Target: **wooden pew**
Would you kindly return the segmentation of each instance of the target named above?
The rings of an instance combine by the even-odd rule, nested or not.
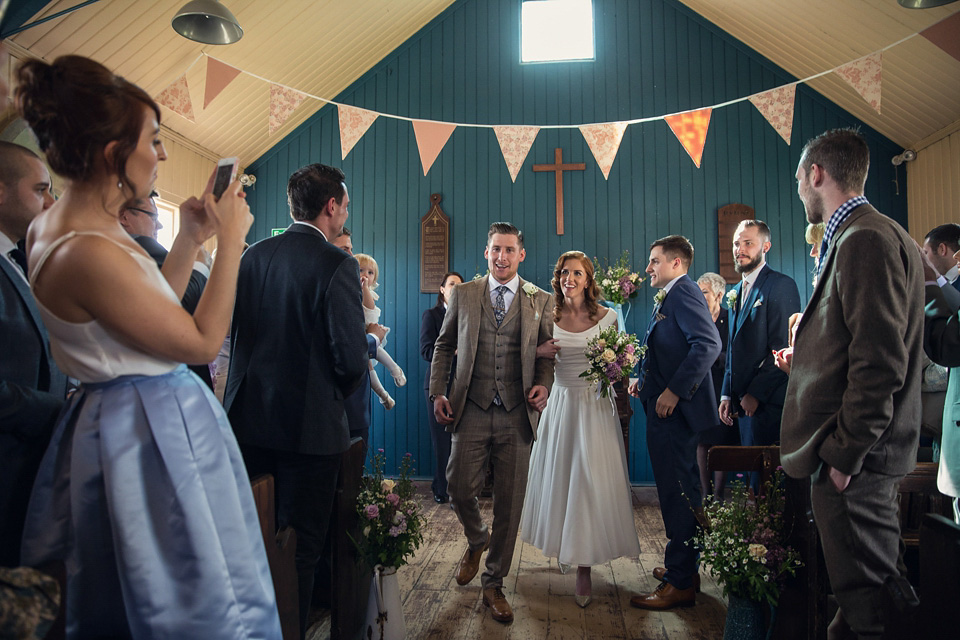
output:
[[[793,579],[788,581],[779,603],[773,637],[786,640],[824,640],[826,636],[828,579],[810,502],[810,479],[798,480],[785,477],[785,523],[789,530],[788,543],[800,552],[804,565]],[[714,446],[708,452],[708,471],[759,471],[761,488],[780,465],[779,447],[773,446],[766,447]]]
[[[296,532],[288,526],[278,533],[276,523],[275,492],[274,476],[265,473],[252,479],[251,484],[277,600],[282,632],[284,640],[299,640],[299,618],[298,581],[295,563],[296,541]]]

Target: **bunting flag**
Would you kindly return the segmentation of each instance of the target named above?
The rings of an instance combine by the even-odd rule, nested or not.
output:
[[[627,123],[622,122],[579,126],[579,128],[594,156],[605,178],[608,179],[609,173],[615,160]]]
[[[277,84],[270,84],[270,93],[269,134],[271,135],[277,131],[286,121],[307,96],[303,93]]]
[[[959,61],[960,61],[960,11],[919,33],[925,38]]]
[[[837,68],[835,72],[854,88],[861,96],[879,115],[881,111],[881,87],[882,65],[882,52],[877,52]]]
[[[204,99],[204,110],[241,72],[240,70],[219,61],[214,58],[207,56],[207,64]]]
[[[346,158],[350,151],[378,117],[379,113],[355,107],[344,105],[338,105],[338,111],[342,159]]]
[[[709,125],[712,108],[703,109],[665,116],[664,119],[698,168],[701,166],[701,160]]]
[[[521,167],[539,131],[539,127],[533,126],[494,126],[493,128],[501,149],[508,171],[514,184]]]
[[[749,98],[750,102],[754,105],[767,121],[777,132],[789,146],[791,141],[795,99],[796,82],[788,85],[754,95]]]
[[[195,123],[193,110],[185,73],[179,77],[165,89],[156,97],[156,102],[188,120]]]
[[[455,129],[457,125],[442,122],[419,120],[413,120],[413,125],[425,177],[433,163]]]

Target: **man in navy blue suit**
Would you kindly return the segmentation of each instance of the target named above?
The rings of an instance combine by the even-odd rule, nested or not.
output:
[[[934,227],[925,237],[922,250],[937,271],[951,286],[960,291],[960,280],[957,262],[953,257],[960,248],[960,224],[949,223]]]
[[[697,523],[694,511],[700,507],[701,495],[696,454],[699,431],[718,425],[715,394],[710,370],[721,349],[721,341],[704,297],[696,283],[687,276],[694,252],[692,244],[683,236],[671,235],[652,243],[647,270],[652,288],[659,289],[644,341],[647,349],[641,365],[640,378],[629,391],[642,401],[646,412],[647,442],[668,542],[665,549],[665,567],[654,569],[654,576],[663,580],[654,592],[632,596],[631,605],[643,609],[660,610],[693,605],[695,601],[694,577],[697,573],[697,552],[686,543],[696,534]]]
[[[780,424],[788,376],[776,366],[772,352],[789,346],[789,317],[801,309],[798,288],[793,279],[772,269],[766,264],[765,257],[771,246],[771,234],[768,226],[760,220],[743,220],[734,233],[733,248],[735,269],[743,277],[728,295],[728,302],[731,309],[727,358],[719,408],[720,419],[729,426],[733,424],[733,417],[739,416],[740,441],[743,446],[776,444],[780,439]]]

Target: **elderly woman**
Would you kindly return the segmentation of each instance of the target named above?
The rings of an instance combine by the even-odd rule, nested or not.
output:
[[[698,278],[697,283],[705,297],[710,312],[720,335],[721,343],[721,351],[711,370],[716,395],[719,399],[724,375],[727,347],[729,337],[728,310],[722,307],[720,303],[724,296],[727,282],[718,273],[706,272]],[[739,445],[739,430],[735,422],[733,427],[722,424],[700,432],[697,450],[697,460],[700,472],[700,478],[703,496],[711,492],[710,478],[707,468],[707,454],[710,447],[720,445]],[[712,493],[718,500],[722,500],[725,483],[725,473],[717,470],[713,475]]]

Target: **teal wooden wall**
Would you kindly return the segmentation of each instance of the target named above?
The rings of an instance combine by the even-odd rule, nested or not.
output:
[[[614,260],[626,248],[642,270],[652,240],[676,232],[689,237],[697,248],[691,276],[718,268],[716,208],[734,202],[750,204],[773,231],[770,265],[794,277],[805,300],[811,292],[803,208],[797,196],[794,175],[804,141],[831,127],[859,125],[869,139],[873,163],[866,193],[871,202],[906,226],[906,192],[894,195],[891,157],[902,150],[803,84],[798,87],[792,146],[788,146],[748,101],[713,112],[700,170],[696,167],[663,121],[628,126],[608,181],[604,179],[578,129],[541,130],[516,181],[512,184],[492,129],[457,128],[425,178],[410,123],[380,117],[342,162],[336,109],[324,107],[248,168],[258,179],[248,198],[257,219],[248,239],[253,242],[290,223],[285,196],[286,179],[297,167],[316,161],[343,168],[351,196],[350,219],[355,249],[371,254],[380,262],[383,323],[392,328],[388,349],[405,370],[410,383],[395,390],[387,374],[380,373],[398,406],[388,413],[374,402],[371,446],[384,449],[391,469],[407,451],[418,459],[420,475],[432,475],[432,456],[422,386],[425,364],[418,355],[419,319],[436,297],[418,292],[418,219],[427,212],[431,193],[442,193],[442,207],[451,218],[451,265],[468,279],[486,268],[482,254],[490,222],[509,219],[525,231],[527,256],[520,275],[548,289],[555,258],[571,248]],[[344,103],[391,114],[456,122],[496,124],[579,124],[655,116],[715,104],[779,86],[795,78],[673,0],[595,0],[596,61],[527,65],[519,64],[519,0],[461,0],[449,8],[335,99]],[[554,147],[562,147],[566,161],[587,163],[586,171],[564,174],[565,236],[555,234],[553,174],[532,173],[532,163],[552,163]],[[653,482],[645,444],[645,422],[636,405],[628,457],[633,481]],[[652,307],[652,290],[641,291],[626,327],[642,333]]]

